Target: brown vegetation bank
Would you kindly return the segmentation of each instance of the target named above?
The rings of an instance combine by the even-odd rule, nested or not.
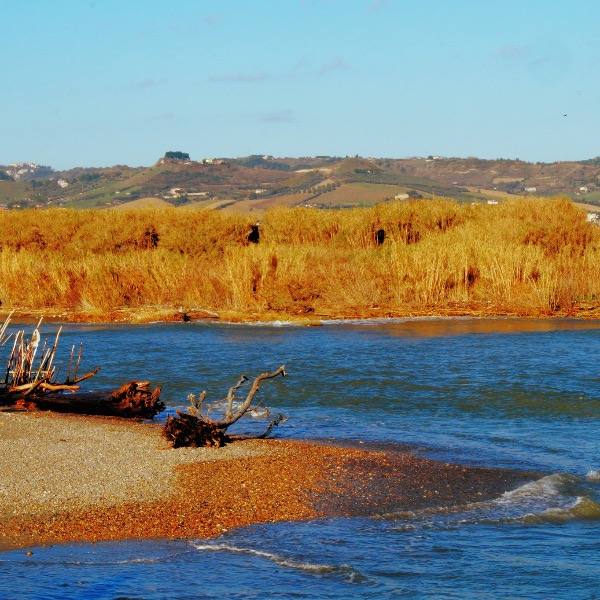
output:
[[[320,210],[312,208],[274,208],[262,216],[256,244],[249,235],[255,223],[246,216],[219,211],[166,208],[113,211],[81,211],[62,209],[0,213],[0,299],[3,311],[16,310],[16,315],[43,315],[63,320],[116,321],[181,320],[204,318],[239,321],[289,319],[318,323],[321,319],[437,315],[600,316],[600,230],[567,198],[507,200],[495,205],[473,205],[438,199],[388,203],[348,210]]]

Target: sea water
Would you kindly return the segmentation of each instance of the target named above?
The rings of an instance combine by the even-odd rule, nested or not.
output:
[[[540,478],[491,500],[444,509],[396,510],[361,518],[318,519],[310,522],[257,525],[233,530],[214,540],[140,541],[61,545],[0,553],[0,598],[397,598],[600,598],[600,323],[575,320],[549,320],[440,318],[430,319],[325,323],[322,327],[301,327],[283,323],[246,325],[189,323],[128,326],[64,325],[60,342],[67,356],[72,343],[85,345],[81,370],[102,369],[84,388],[114,388],[135,377],[162,386],[168,413],[187,405],[187,394],[208,391],[208,400],[222,398],[243,372],[250,378],[285,363],[289,376],[262,383],[260,394],[265,405],[289,418],[274,431],[274,437],[333,441],[383,448],[409,447],[420,456],[463,464],[505,468],[538,473]],[[264,427],[264,421],[243,419],[237,432],[250,433]],[[46,325],[42,332],[52,335],[58,326]]]

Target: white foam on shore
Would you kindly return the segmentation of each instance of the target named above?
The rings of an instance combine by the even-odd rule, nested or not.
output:
[[[496,499],[449,507],[427,508],[414,511],[400,511],[379,516],[383,519],[400,521],[394,529],[403,530],[417,525],[435,528],[477,523],[481,524],[516,523],[536,524],[549,523],[562,523],[579,520],[600,520],[600,503],[591,497],[583,484],[582,478],[564,473],[556,473],[525,484],[513,490],[504,493]],[[598,477],[598,472],[594,471],[591,477]]]
[[[553,498],[563,495],[567,487],[576,485],[576,477],[563,473],[556,473],[525,484],[511,491],[505,493],[495,502],[502,503],[513,503],[531,500],[539,500]]]
[[[303,327],[308,325],[306,323],[294,321],[283,321],[279,320],[269,321],[243,321],[239,322],[235,321],[228,321],[225,320],[221,321],[213,321],[208,324],[218,327],[221,326],[258,327],[272,327],[276,328],[289,327]],[[315,323],[321,324],[321,320]],[[194,322],[198,324],[198,321]]]
[[[197,550],[213,552],[217,551],[249,555],[267,559],[280,567],[296,569],[308,573],[317,575],[334,574],[339,574],[344,576],[346,580],[352,583],[356,583],[364,581],[364,577],[349,565],[344,564],[340,565],[328,565],[297,560],[274,553],[266,551],[243,547],[225,543],[214,543],[196,542],[192,544]]]

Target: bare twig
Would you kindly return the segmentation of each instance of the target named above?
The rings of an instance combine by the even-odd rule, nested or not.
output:
[[[231,412],[234,399],[234,394],[236,390],[246,383],[249,379],[245,375],[241,375],[241,376],[236,385],[229,388],[228,394],[226,398],[228,402],[227,407],[225,413],[225,420],[231,418]]]
[[[71,375],[71,370],[72,366],[73,358],[74,353],[75,345],[72,345],[67,372],[67,380],[69,380]]]
[[[98,365],[94,370],[89,372],[82,376],[71,380],[68,378],[66,379],[65,384],[70,385],[78,383],[87,379],[90,378],[98,373],[100,369]]]
[[[7,337],[5,337],[6,330],[10,322],[12,316],[14,312],[14,310],[9,313],[0,329],[0,345],[4,345],[10,338],[12,334]]]
[[[80,344],[80,346],[76,363],[73,378],[75,381],[77,378],[77,373],[80,363],[82,356],[83,348],[83,344]]]
[[[212,423],[217,425],[223,429],[225,429],[240,419],[250,407],[253,399],[257,391],[259,390],[260,382],[265,379],[270,379],[279,375],[286,376],[285,366],[281,365],[274,373],[264,373],[256,377],[250,390],[246,398],[239,407],[234,414],[227,416],[222,420],[217,422],[207,419]]]

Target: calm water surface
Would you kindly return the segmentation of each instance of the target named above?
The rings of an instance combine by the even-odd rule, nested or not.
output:
[[[541,479],[491,501],[443,510],[381,514],[367,519],[337,519],[255,526],[232,531],[215,540],[102,543],[35,548],[29,558],[23,550],[0,553],[0,598],[393,598],[600,597],[600,457],[598,435],[600,416],[600,324],[573,320],[461,319],[424,319],[380,322],[328,323],[323,327],[307,328],[284,325],[158,324],[139,326],[64,326],[60,344],[66,356],[71,344],[84,343],[83,369],[103,368],[85,389],[116,387],[132,378],[148,379],[162,387],[169,413],[187,404],[187,394],[208,390],[209,398],[220,399],[243,372],[251,377],[285,363],[290,377],[264,383],[260,390],[267,404],[290,419],[275,431],[276,437],[347,440],[388,445],[407,444],[422,456],[467,464],[504,467],[541,473]],[[239,433],[265,426],[250,418],[240,424]],[[52,334],[57,326],[46,325],[43,332]]]

